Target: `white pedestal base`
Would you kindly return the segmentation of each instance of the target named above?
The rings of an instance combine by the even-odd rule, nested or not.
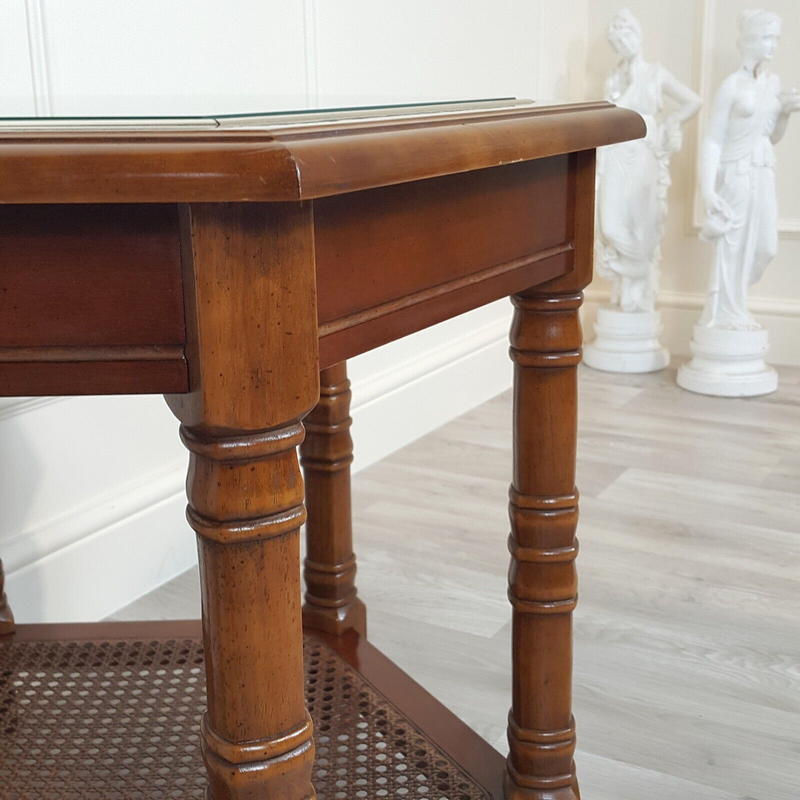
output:
[[[692,361],[680,367],[677,377],[677,384],[687,390],[702,394],[726,397],[744,397],[768,394],[777,390],[778,378],[776,371],[765,364],[764,357],[768,350],[768,331],[764,329],[752,331],[744,331],[695,326],[691,345]]]
[[[617,308],[604,306],[598,309],[597,319],[594,327],[596,336],[594,341],[584,347],[583,362],[596,370],[623,373],[646,373],[663,369],[669,364],[670,356],[668,350],[661,345],[658,338],[661,331],[660,312],[624,312]]]

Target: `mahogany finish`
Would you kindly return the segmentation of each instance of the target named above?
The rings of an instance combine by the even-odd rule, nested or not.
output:
[[[184,341],[183,309],[177,211],[175,205],[80,205],[0,206],[0,285],[3,303],[0,319],[0,344],[4,347],[37,347],[44,341],[52,347],[85,347],[182,345]]]
[[[309,491],[306,623],[335,634],[365,630],[365,608],[355,593],[349,486],[351,447],[346,358],[501,297],[515,295],[510,351],[515,364],[514,475],[511,493],[510,588],[513,611],[513,693],[505,787],[512,800],[577,800],[571,708],[571,613],[576,601],[575,574],[577,495],[575,488],[576,374],[581,342],[578,307],[591,274],[595,147],[644,135],[644,123],[637,114],[604,103],[560,108],[461,109],[455,114],[287,125],[259,130],[0,134],[0,205],[0,256],[0,395],[124,392],[165,392],[190,454],[187,513],[199,545],[208,700],[201,742],[213,800],[304,800],[315,797],[310,779],[314,750],[303,694],[299,530],[306,518],[303,483],[296,451],[301,444]],[[0,627],[12,624],[6,605],[0,604]],[[306,443],[302,420],[310,412]]]
[[[306,525],[307,556],[304,563],[304,576],[306,587],[303,621],[305,626],[338,635],[352,629],[366,637],[366,607],[358,597],[355,586],[356,560],[353,550],[350,478],[350,466],[353,460],[353,443],[350,433],[352,421],[349,415],[351,395],[345,361],[320,372],[320,401],[304,420],[306,437],[300,448],[300,459],[305,478],[308,519]]]
[[[169,205],[95,205],[0,205],[0,385],[3,394],[26,395],[185,391],[188,383],[183,348],[185,337],[177,209]]]
[[[181,436],[190,453],[187,516],[198,537],[208,698],[208,710],[202,725],[202,746],[213,800],[247,800],[258,797],[293,800],[315,797],[310,775],[314,754],[311,721],[304,704],[300,594],[299,529],[305,519],[303,485],[295,448],[304,440],[301,420],[319,398],[312,220],[310,204],[202,204],[182,207],[181,222],[187,309],[193,310],[187,326],[192,391],[166,398],[181,423]]]
[[[13,632],[15,628],[13,614],[9,605],[4,589],[5,578],[3,569],[2,560],[0,560],[0,637]]]
[[[434,270],[441,285],[568,241],[568,192],[569,156],[564,156],[372,190],[319,200],[314,202],[320,323],[324,326],[352,315],[430,289],[430,273]],[[376,269],[386,274],[382,281],[375,280]]]
[[[571,270],[572,248],[568,226],[572,204],[570,177],[574,171],[573,156],[561,156],[316,200],[314,204],[320,332],[320,358],[324,367]]]
[[[513,694],[508,730],[509,754],[505,796],[511,800],[580,800],[574,764],[575,726],[571,708],[572,674],[572,613],[577,603],[577,578],[574,564],[578,547],[575,535],[578,517],[578,494],[575,484],[577,436],[577,368],[581,358],[582,337],[579,310],[583,297],[581,291],[591,278],[593,218],[594,153],[580,155],[576,180],[578,202],[575,209],[576,268],[571,274],[515,295],[510,354],[514,363],[513,470],[509,509],[511,523],[509,593],[512,610]]]
[[[637,113],[602,102],[571,105],[486,110],[467,108],[456,114],[429,113],[407,118],[382,118],[379,109],[374,120],[331,120],[324,124],[304,124],[301,119],[262,130],[242,129],[111,132],[85,130],[61,133],[0,133],[0,203],[144,203],[290,201],[319,198],[585,150],[644,136],[644,123]]]
[[[180,357],[154,358],[149,354],[144,359],[127,352],[119,359],[99,360],[95,358],[83,359],[83,351],[61,353],[54,360],[35,358],[28,360],[18,360],[13,356],[5,364],[0,354],[0,387],[15,396],[94,395],[121,394],[158,394],[166,392],[185,392],[188,387],[187,368],[181,347]]]

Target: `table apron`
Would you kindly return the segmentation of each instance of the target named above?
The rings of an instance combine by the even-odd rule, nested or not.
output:
[[[501,298],[576,270],[576,249],[590,249],[585,225],[576,233],[576,210],[582,206],[586,155],[579,152],[313,200],[313,228],[321,369]],[[192,384],[187,347],[186,321],[192,300],[185,287],[187,246],[181,235],[177,205],[169,204],[0,205],[0,397],[70,394],[185,393]]]

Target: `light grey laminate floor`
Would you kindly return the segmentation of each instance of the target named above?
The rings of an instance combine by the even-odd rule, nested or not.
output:
[[[579,773],[586,800],[795,800],[800,797],[800,369],[782,369],[779,393],[758,400],[723,400],[684,393],[674,384],[674,370],[647,376],[606,375],[582,368],[579,475],[581,495],[581,601],[576,615],[575,710],[579,733]],[[506,600],[507,540],[506,496],[510,467],[510,393],[503,394],[362,472],[353,479],[360,594],[369,606],[369,639],[499,749],[505,751],[504,727],[509,701],[509,611]],[[198,581],[192,570],[119,612],[115,619],[182,618],[199,616]]]

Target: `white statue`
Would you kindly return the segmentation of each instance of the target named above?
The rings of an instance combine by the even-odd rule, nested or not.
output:
[[[597,339],[586,348],[585,361],[595,368],[623,372],[644,372],[664,368],[669,362],[669,353],[659,344],[660,319],[655,309],[661,241],[667,209],[670,158],[682,145],[682,125],[700,110],[701,99],[660,64],[646,62],[641,55],[642,28],[631,12],[625,8],[613,17],[608,28],[608,40],[622,59],[606,81],[606,99],[643,115],[647,128],[646,138],[600,149],[598,156],[596,266],[598,274],[612,283],[611,304],[599,310],[596,329]],[[661,119],[665,96],[678,106]]]
[[[800,110],[800,91],[781,94],[779,78],[767,69],[779,41],[782,20],[774,13],[756,9],[741,14],[739,45],[743,65],[723,81],[717,93],[700,155],[699,180],[707,218],[700,236],[716,245],[705,307],[693,335],[691,347],[694,359],[679,370],[678,383],[684,388],[701,393],[728,396],[746,396],[769,393],[777,388],[777,374],[763,362],[768,346],[768,333],[751,316],[747,307],[748,287],[758,281],[777,252],[778,228],[774,145],[783,137],[791,113]]]

